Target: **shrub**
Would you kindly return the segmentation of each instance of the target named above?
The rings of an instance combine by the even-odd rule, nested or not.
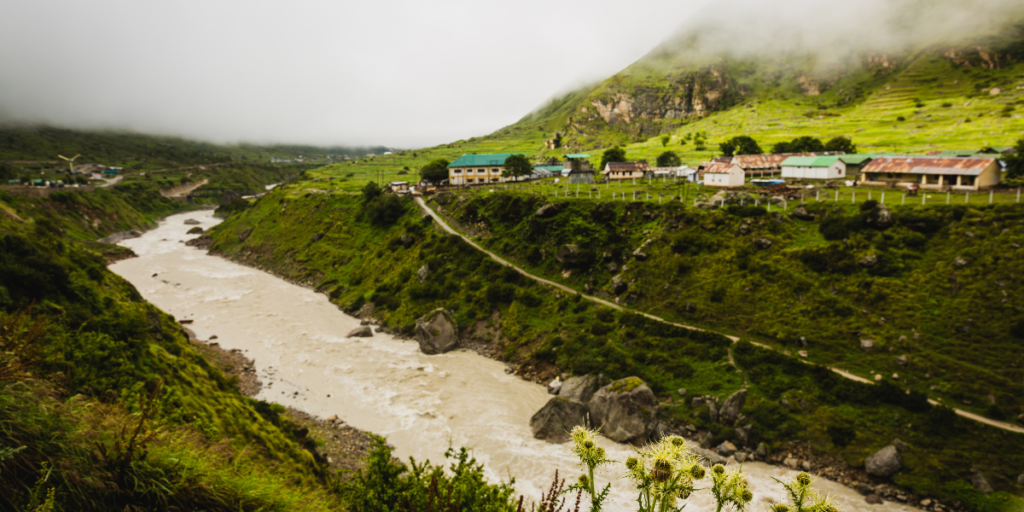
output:
[[[407,202],[401,197],[394,194],[380,195],[364,204],[364,210],[368,218],[372,224],[383,227],[391,226],[407,212]]]
[[[826,428],[826,432],[835,446],[842,448],[844,448],[850,444],[856,437],[856,430],[854,427],[847,425],[830,425]]]

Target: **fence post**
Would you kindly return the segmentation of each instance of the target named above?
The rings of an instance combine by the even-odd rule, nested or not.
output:
[[[989,202],[990,206],[993,202],[993,197],[994,191],[992,190],[990,190],[990,195]]]
[[[884,204],[885,200],[885,191],[881,192],[881,203]]]
[[[903,194],[902,197],[902,204],[905,205],[906,194]]]
[[[835,195],[835,202],[838,202],[839,194],[839,190],[837,187]]]
[[[872,198],[872,192],[869,188],[869,200],[873,199]]]
[[[855,203],[856,199],[855,200],[856,194],[856,190],[852,188],[851,203]]]
[[[1018,188],[1016,202],[1019,203],[1020,201],[1021,192],[1021,188],[1019,186]]]
[[[965,203],[963,204],[967,205],[969,201],[969,192],[965,192]]]
[[[922,193],[921,196],[921,204],[924,205],[926,204],[926,199],[927,195],[926,193]]]
[[[947,199],[946,203],[947,205],[950,204],[951,193],[948,190],[947,193]]]

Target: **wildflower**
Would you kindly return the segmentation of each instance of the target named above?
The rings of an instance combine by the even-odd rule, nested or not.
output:
[[[706,475],[706,471],[703,466],[698,464],[691,467],[690,473],[691,477],[695,480],[702,480]]]
[[[726,472],[726,468],[721,464],[715,464],[712,468],[712,472],[716,475],[722,475]]]

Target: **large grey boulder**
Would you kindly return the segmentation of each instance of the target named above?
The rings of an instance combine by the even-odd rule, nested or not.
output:
[[[366,325],[364,325],[350,331],[350,332],[345,336],[349,338],[356,337],[372,337],[373,335],[372,328]]]
[[[597,391],[590,400],[588,404],[593,425],[600,428],[602,434],[616,442],[628,442],[639,444],[647,441],[657,426],[658,403],[653,392],[642,380],[636,377],[629,377],[612,382]]]
[[[896,446],[889,445],[870,456],[865,460],[865,470],[870,474],[875,476],[888,478],[900,471],[902,468],[902,459]]]
[[[810,221],[814,220],[815,216],[806,210],[805,205],[802,204],[796,208],[791,215],[791,216],[800,220]]]
[[[613,276],[612,281],[612,287],[614,295],[619,295],[626,291],[630,287],[629,283],[625,281],[624,277],[620,274]]]
[[[601,386],[607,382],[604,376],[583,375],[566,379],[562,384],[557,395],[565,399],[574,400],[585,404],[590,401],[594,394]]]
[[[718,421],[725,425],[731,425],[735,423],[745,403],[748,390],[741,389],[728,397],[722,405],[718,413]]]
[[[558,212],[558,207],[554,204],[549,203],[542,206],[536,211],[535,215],[540,218],[549,218],[555,216]]]
[[[430,273],[429,265],[425,263],[423,266],[418,269],[417,273],[417,277],[420,283],[425,282]]]
[[[456,348],[458,344],[458,328],[451,312],[442,308],[438,308],[416,320],[414,331],[422,352],[429,355],[444,353]]]
[[[576,264],[581,254],[580,246],[576,244],[565,244],[559,248],[555,256],[558,261],[564,264],[569,265]]]
[[[972,477],[971,482],[973,487],[980,492],[987,494],[994,492],[993,488],[981,472],[976,472]]]
[[[198,225],[202,224],[197,220],[193,219],[186,219],[183,224],[186,225]]]
[[[550,399],[546,405],[533,415],[530,421],[530,427],[535,438],[542,439],[554,443],[561,443],[569,440],[569,433],[575,425],[586,426],[587,412],[587,406],[579,402],[556,396]]]
[[[709,466],[709,467],[716,464],[721,464],[725,465],[727,463],[727,459],[708,449],[701,447],[696,447],[688,446],[693,453],[700,456],[704,461],[704,465]]]

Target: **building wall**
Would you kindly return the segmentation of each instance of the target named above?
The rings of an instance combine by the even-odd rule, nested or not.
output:
[[[786,166],[782,168],[781,178],[804,179],[820,179],[824,180],[833,179],[846,179],[846,164],[840,161],[836,161],[828,167]]]
[[[499,183],[507,181],[511,181],[511,177],[506,179],[503,175],[504,166],[494,166],[492,167],[454,167],[448,169],[449,177],[449,183],[452,185],[474,185],[490,183]]]
[[[621,180],[642,179],[645,174],[641,171],[609,171],[606,173],[602,173],[610,180]]]
[[[705,174],[705,178],[704,182],[705,186],[718,187],[733,187],[742,186],[744,183],[744,172],[736,167],[734,170],[727,174],[717,173],[713,173]]]
[[[911,173],[895,174],[890,178],[887,173],[876,173],[862,174],[861,183],[871,185],[882,185],[903,186],[916,185],[922,188],[935,188],[939,189],[950,187],[955,190],[979,190],[995,186],[1000,182],[1001,172],[998,161],[994,161],[977,176]]]

